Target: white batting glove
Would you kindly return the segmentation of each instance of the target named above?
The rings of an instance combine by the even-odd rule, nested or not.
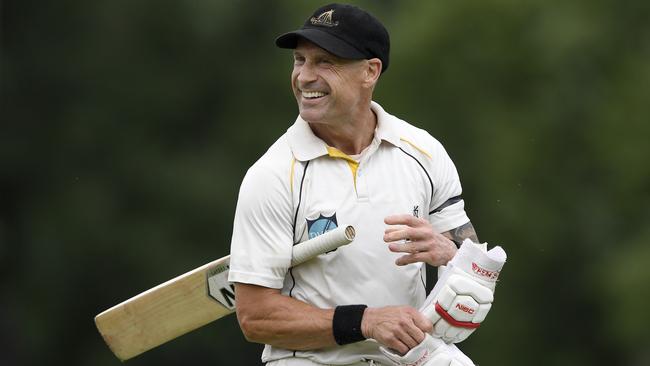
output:
[[[411,349],[408,353],[403,356],[398,355],[383,347],[380,347],[381,352],[385,355],[392,361],[394,365],[409,366],[475,366],[473,362],[465,355],[453,344],[447,344],[443,341],[428,334],[427,333],[425,339],[417,346]]]
[[[446,267],[440,267],[438,281],[426,300],[420,311],[432,321],[434,325],[432,335],[450,343],[457,343],[463,341],[477,329],[485,318],[492,306],[494,292],[498,276],[507,258],[505,251],[499,245],[487,252],[487,244],[475,244],[469,239],[465,239],[458,251]]]

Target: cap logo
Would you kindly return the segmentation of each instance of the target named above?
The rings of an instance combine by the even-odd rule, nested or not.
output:
[[[317,17],[311,17],[310,21],[312,25],[318,25],[330,27],[334,27],[338,25],[339,23],[338,21],[332,22],[332,16],[334,11],[333,9],[328,11],[324,12]]]

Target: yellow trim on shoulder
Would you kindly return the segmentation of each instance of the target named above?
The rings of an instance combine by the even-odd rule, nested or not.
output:
[[[350,169],[352,173],[355,188],[356,190],[356,180],[359,163],[351,157],[338,149],[333,147],[327,146],[328,155],[331,157],[346,160]]]
[[[292,158],[290,169],[290,178],[289,182],[290,184],[291,192],[293,195],[293,190],[294,174],[294,170],[296,159],[294,158]]]
[[[425,150],[421,148],[412,142],[402,137],[399,139],[409,144],[420,152],[426,156],[430,159],[432,159],[432,156]]]

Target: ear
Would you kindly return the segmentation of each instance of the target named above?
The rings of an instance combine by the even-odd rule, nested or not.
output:
[[[367,59],[367,64],[366,66],[364,84],[366,84],[370,87],[373,87],[376,83],[381,74],[382,67],[382,63],[380,59],[377,58]]]

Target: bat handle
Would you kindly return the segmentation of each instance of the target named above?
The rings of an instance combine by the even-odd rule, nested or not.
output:
[[[314,238],[296,245],[293,249],[292,258],[292,266],[295,266],[305,262],[321,254],[334,250],[343,245],[347,245],[353,241],[356,235],[356,232],[353,226],[349,225],[344,227],[340,227],[320,235]]]

